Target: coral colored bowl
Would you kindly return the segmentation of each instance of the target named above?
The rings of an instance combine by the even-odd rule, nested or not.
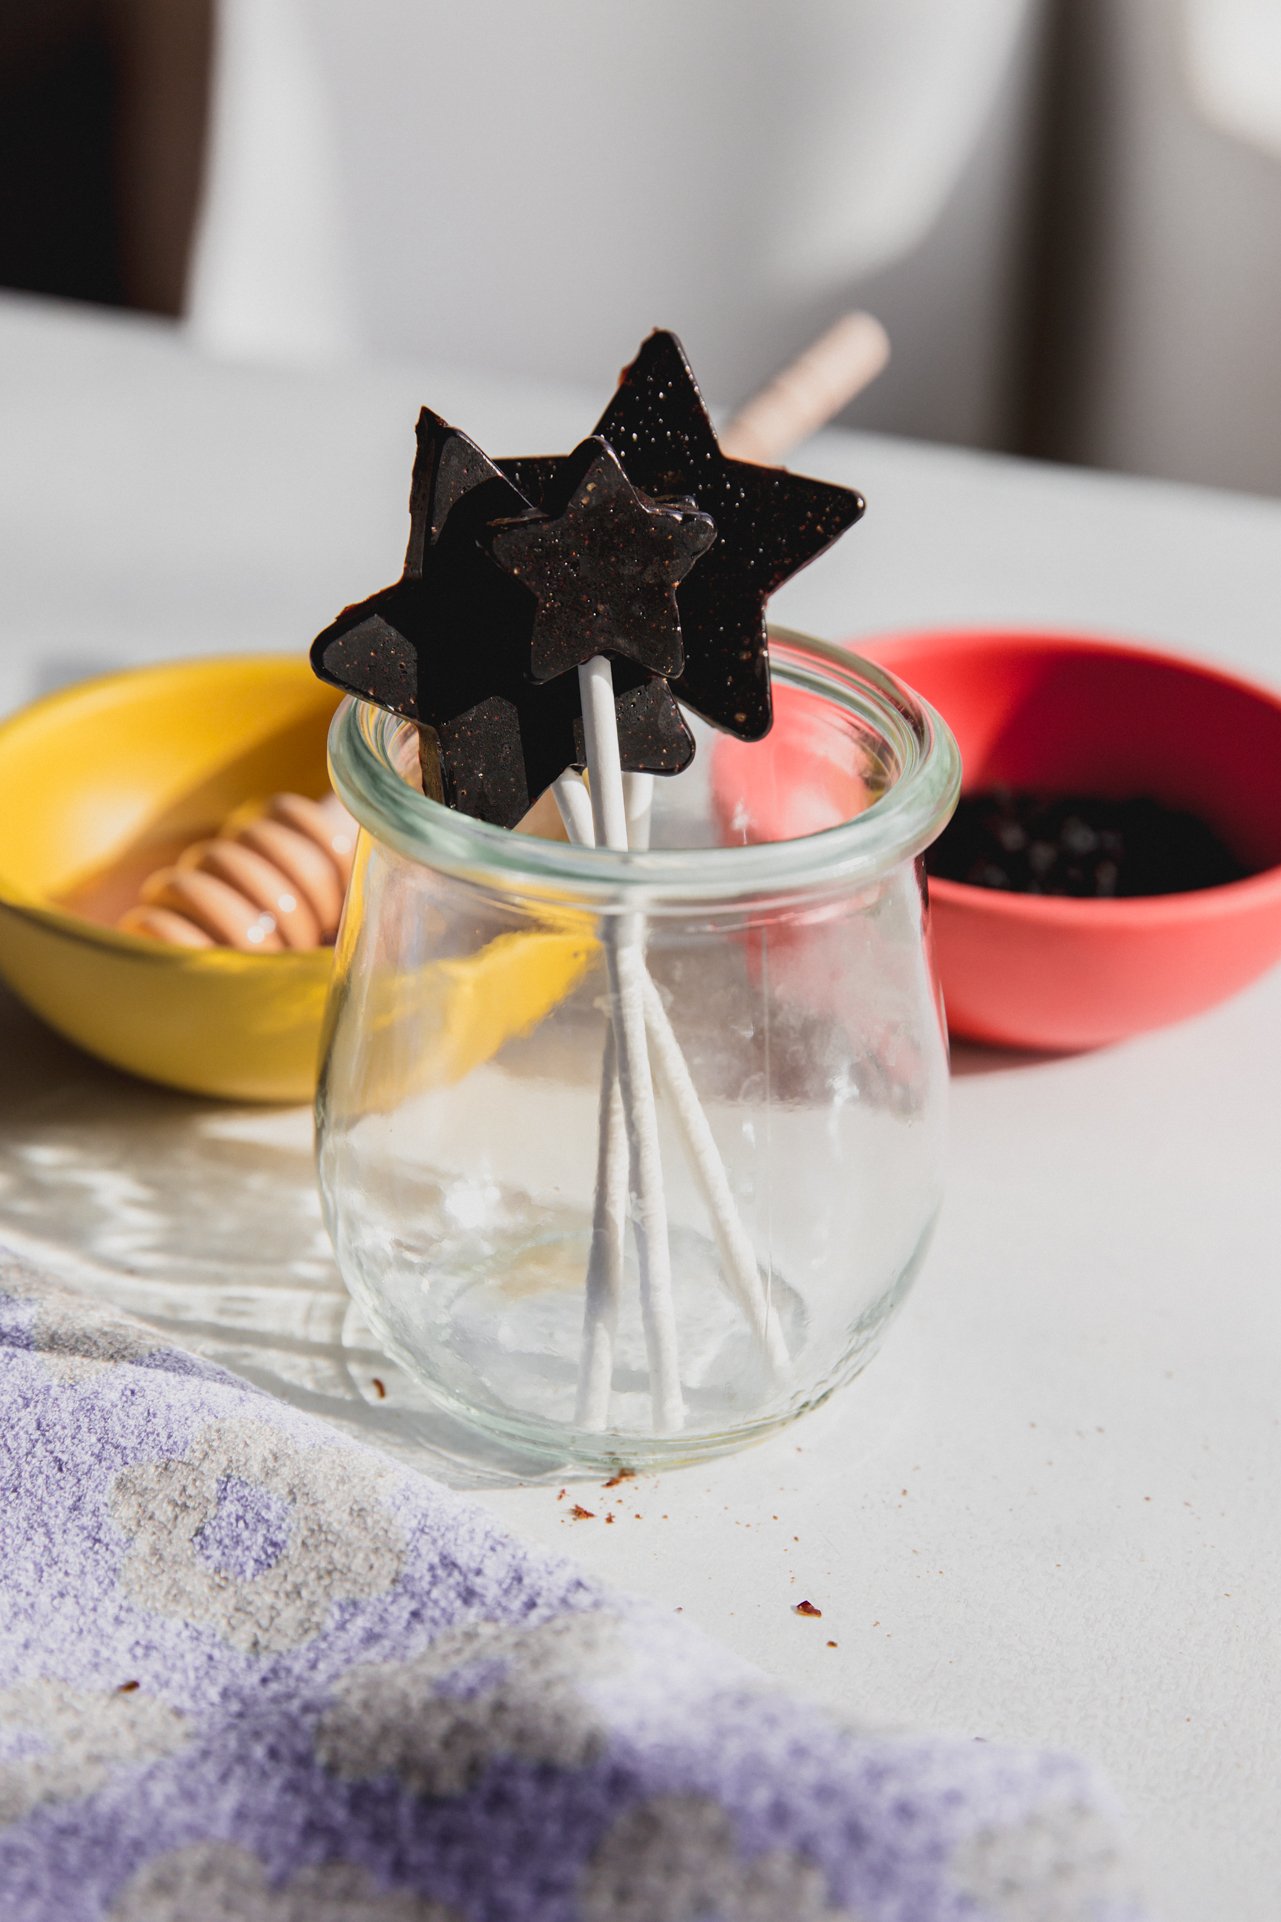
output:
[[[1001,784],[1113,795],[1144,794],[1204,817],[1253,871],[1244,881],[1178,895],[1106,901],[1033,897],[932,879],[930,889],[937,956],[951,1030],[955,1036],[1006,1046],[1050,1050],[1082,1050],[1183,1019],[1224,1000],[1281,960],[1281,696],[1207,663],[1128,643],[1064,634],[974,630],[931,632],[858,640],[850,645],[905,681],[941,712],[959,740],[966,790]]]

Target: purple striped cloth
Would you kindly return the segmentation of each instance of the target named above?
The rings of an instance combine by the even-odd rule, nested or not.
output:
[[[475,1506],[97,1305],[68,1296],[0,1254],[0,1914],[6,1922],[746,1922],[1136,1922],[1142,1914],[1107,1793],[1080,1761],[951,1737],[868,1732],[795,1698],[666,1612],[607,1591],[565,1561],[516,1541]]]

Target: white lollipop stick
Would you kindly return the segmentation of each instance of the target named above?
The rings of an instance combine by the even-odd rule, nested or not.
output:
[[[689,1158],[711,1218],[721,1256],[725,1278],[774,1377],[781,1380],[789,1370],[790,1358],[782,1329],[763,1284],[754,1249],[737,1208],[721,1156],[698,1096],[685,1058],[656,985],[646,969],[643,979],[644,1012],[654,1068],[663,1084],[681,1130]]]
[[[571,843],[588,847],[595,847],[595,832],[590,794],[582,779],[573,771],[561,775],[553,785],[554,798],[567,834]]]
[[[608,1425],[617,1326],[622,1289],[628,1198],[628,1152],[613,1024],[608,1029],[602,1061],[599,1104],[598,1153],[590,1250],[586,1281],[584,1323],[575,1420],[582,1429],[598,1433]]]
[[[605,947],[621,1103],[627,1138],[640,1282],[641,1311],[650,1370],[655,1432],[666,1433],[679,1429],[685,1415],[680,1385],[665,1198],[654,1092],[646,1036],[642,986],[645,970],[638,918],[630,913],[605,931]],[[598,655],[578,670],[596,844],[621,852],[628,848],[627,828],[612,671],[608,660]]]
[[[595,1433],[607,1427],[613,1372],[614,1345],[623,1281],[628,1190],[628,1153],[617,1067],[617,1051],[611,1022],[602,1059],[598,1116],[598,1153],[590,1249],[586,1282],[584,1324],[575,1419],[579,1426]],[[570,842],[593,847],[595,838],[590,796],[578,774],[568,772],[557,779],[552,792]]]
[[[611,1023],[602,1059],[598,1115],[598,1154],[576,1409],[576,1423],[585,1430],[600,1431],[608,1425],[615,1337],[623,1284],[628,1186],[628,1154],[617,1067],[617,1052]],[[595,839],[590,796],[578,774],[567,771],[554,783],[552,793],[570,843],[593,848]]]
[[[635,851],[646,851],[650,846],[654,784],[653,774],[631,772],[624,775],[624,799],[630,846]]]
[[[790,446],[817,430],[881,372],[889,357],[889,339],[875,317],[858,312],[845,316],[737,415],[721,436],[722,449],[734,458],[767,462],[781,458]],[[644,964],[642,938],[642,997],[650,1042],[714,1225],[726,1274],[775,1375],[781,1378],[790,1364],[783,1334],[762,1285],[753,1250],[733,1200],[725,1170],[666,1011]],[[599,1429],[607,1423],[614,1333],[621,1291],[626,1194],[620,1211],[617,1197],[625,1177],[625,1122],[615,1090],[618,1066],[612,1041],[602,1065],[598,1165],[578,1407],[580,1425]],[[623,781],[624,847],[647,848],[654,777],[629,773]],[[557,803],[570,839],[585,846],[598,841],[590,804],[578,777],[566,774],[555,785]],[[585,675],[600,668],[613,686],[607,663],[597,660],[580,672],[585,724],[589,705]],[[611,699],[608,724],[616,744],[616,722]]]
[[[726,1284],[737,1302],[775,1379],[784,1378],[791,1364],[781,1325],[771,1309],[752,1245],[736,1205],[721,1155],[698,1097],[687,1062],[655,984],[646,967],[642,987],[651,1058],[677,1119],[695,1177],[711,1218],[722,1260]],[[556,785],[556,797],[571,842],[593,846],[594,834],[589,799],[579,778],[565,775]],[[604,1312],[605,1295],[593,1290],[589,1273],[589,1300],[584,1349],[584,1374],[599,1352],[603,1339],[592,1325],[593,1312]],[[627,787],[647,784],[651,794],[638,798],[644,808],[652,797],[652,776],[634,775],[625,777]],[[602,1084],[602,1127],[605,1113],[605,1092]],[[648,842],[648,817],[644,837]]]

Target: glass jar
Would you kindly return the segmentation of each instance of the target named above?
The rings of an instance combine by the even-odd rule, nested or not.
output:
[[[922,852],[949,818],[960,782],[956,745],[938,717],[891,676],[846,652],[779,630],[770,639],[777,721],[766,741],[748,746],[702,727],[692,768],[655,784],[650,851],[617,854],[493,828],[444,808],[417,791],[414,729],[367,705],[345,702],[330,734],[334,785],[363,828],[336,955],[318,1097],[318,1159],[323,1206],[342,1275],[369,1324],[442,1409],[550,1465],[652,1466],[711,1455],[762,1434],[821,1401],[870,1359],[920,1265],[942,1198],[947,1065],[945,1025],[931,960]],[[640,982],[654,1083],[671,1286],[660,1294],[653,1260],[638,1274],[635,1179],[623,1233],[596,1191],[614,1054],[611,988],[624,961]],[[612,1245],[623,1267],[602,1295],[599,1260]]]

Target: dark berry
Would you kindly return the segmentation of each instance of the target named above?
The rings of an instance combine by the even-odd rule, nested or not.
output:
[[[1084,898],[1129,898],[1186,892],[1239,880],[1248,872],[1213,828],[1197,816],[1146,797],[1109,798],[993,788],[962,795],[952,822],[925,858],[929,872],[938,877],[1009,892]]]

